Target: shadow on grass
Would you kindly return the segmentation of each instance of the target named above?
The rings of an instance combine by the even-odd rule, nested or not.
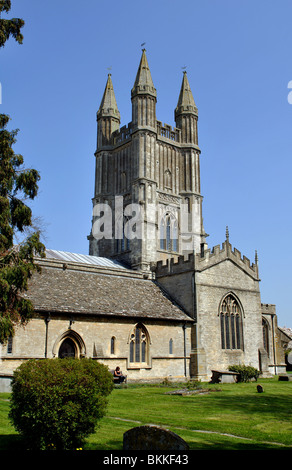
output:
[[[252,414],[262,412],[265,414],[275,415],[278,419],[291,420],[292,400],[292,395],[280,396],[270,395],[266,393],[261,394],[247,396],[245,395],[238,396],[222,395],[216,394],[216,403],[220,409],[220,406],[228,408],[233,411],[244,409],[245,414]]]
[[[203,442],[188,442],[190,446],[190,450],[279,450],[288,449],[288,447],[280,446],[271,444],[259,443],[237,441],[227,440],[224,442],[223,443],[221,439]]]
[[[208,438],[192,438],[188,439],[182,432],[181,437],[185,439],[188,443],[191,451],[200,450],[204,451],[233,450],[243,451],[260,450],[291,450],[291,448],[269,444],[263,444],[248,442],[238,442],[226,439],[222,441],[222,438],[212,438],[212,441]],[[2,435],[0,438],[0,451],[15,452],[21,452],[27,450],[21,438],[17,435]],[[105,443],[91,442],[87,442],[84,446],[83,451],[123,451],[123,445],[122,440],[110,440]]]
[[[0,451],[10,451],[25,450],[25,447],[23,442],[20,436],[16,434],[10,434],[12,435],[6,434],[8,435],[0,435]]]

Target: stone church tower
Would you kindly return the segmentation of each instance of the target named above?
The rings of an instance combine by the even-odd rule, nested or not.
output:
[[[218,245],[211,249],[207,246],[202,214],[202,197],[200,187],[200,149],[198,145],[198,112],[185,71],[174,114],[176,127],[161,123],[156,117],[157,94],[151,75],[144,49],[131,93],[132,107],[132,121],[126,126],[120,128],[120,116],[110,74],[97,115],[98,132],[97,137],[95,191],[93,202],[92,230],[90,236],[90,254],[119,261],[146,277],[150,278],[192,318],[191,344],[189,369],[191,377],[206,381],[214,368],[222,370],[233,364],[248,364],[258,368],[264,374],[269,374],[277,364],[278,371],[282,366],[282,356],[276,357],[278,339],[274,333],[275,314],[273,305],[261,303],[259,270],[257,256],[254,264],[230,243],[228,229],[222,246]]]
[[[185,71],[175,112],[176,128],[161,123],[156,117],[157,93],[153,83],[145,51],[143,50],[135,81],[131,91],[132,111],[132,121],[126,126],[120,128],[120,116],[114,92],[111,75],[109,74],[104,93],[97,115],[97,137],[95,191],[93,202],[92,230],[89,237],[90,245],[89,253],[93,255],[114,258],[124,262],[134,269],[149,271],[151,263],[194,252],[203,252],[205,248],[205,235],[202,216],[202,197],[200,191],[200,150],[198,144],[198,112]]]

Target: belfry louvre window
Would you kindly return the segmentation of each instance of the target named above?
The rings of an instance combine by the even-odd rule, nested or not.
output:
[[[148,363],[149,349],[149,343],[147,331],[145,327],[141,324],[138,324],[133,331],[130,338],[130,363],[141,364],[145,364],[144,365]]]
[[[241,310],[237,300],[230,294],[222,300],[220,311],[221,340],[221,345],[222,349],[243,349],[242,317]]]

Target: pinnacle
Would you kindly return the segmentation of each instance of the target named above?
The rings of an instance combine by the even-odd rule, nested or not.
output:
[[[132,95],[137,93],[138,92],[142,93],[144,90],[144,93],[149,93],[156,96],[156,90],[153,83],[150,70],[147,59],[146,55],[146,51],[147,50],[143,49],[141,58],[134,85],[132,91]]]
[[[194,100],[187,76],[187,72],[185,70],[183,73],[183,79],[182,83],[179,97],[177,105],[175,112],[177,115],[185,112],[189,112],[197,114],[198,111]]]
[[[105,89],[101,103],[98,111],[98,115],[106,115],[115,117],[119,119],[120,119],[120,115],[117,104],[114,92],[111,76],[109,72]]]

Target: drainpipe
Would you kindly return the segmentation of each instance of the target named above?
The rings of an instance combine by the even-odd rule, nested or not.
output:
[[[183,329],[184,346],[184,373],[185,377],[187,376],[186,365],[186,332],[185,334],[186,328],[186,324],[184,323],[182,327]]]
[[[47,358],[48,336],[48,325],[51,319],[50,316],[50,315],[49,313],[45,319],[46,328],[45,337],[45,358]]]

